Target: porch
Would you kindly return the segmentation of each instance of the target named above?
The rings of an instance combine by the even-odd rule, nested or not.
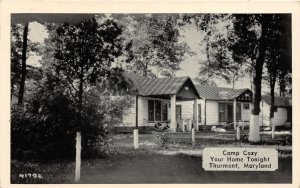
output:
[[[186,77],[182,78],[155,79],[152,79],[152,81],[162,82],[154,84],[155,85],[157,84],[155,90],[151,92],[147,91],[147,94],[139,95],[136,96],[136,103],[135,108],[136,116],[135,127],[137,130],[140,126],[145,127],[153,127],[160,130],[160,127],[171,132],[191,131],[193,126],[198,122],[198,100],[200,97],[195,87],[190,78]],[[176,103],[179,101],[192,101],[194,105],[193,106],[193,119],[183,120],[179,117],[179,112]],[[184,127],[183,121],[188,122],[188,126]],[[169,82],[170,86],[166,86],[166,82]],[[194,127],[197,129],[197,126]]]

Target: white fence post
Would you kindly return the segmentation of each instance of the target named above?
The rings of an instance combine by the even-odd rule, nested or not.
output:
[[[138,137],[138,129],[134,129],[133,133],[134,137],[134,149],[138,149],[139,148]]]
[[[195,127],[193,126],[191,131],[192,135],[192,145],[195,145]]]
[[[76,135],[76,157],[75,172],[75,182],[79,182],[80,178],[81,162],[81,132],[77,132]]]
[[[238,126],[237,127],[237,140],[240,140],[241,135],[240,128],[242,127]]]
[[[270,122],[272,127],[272,139],[276,138],[275,137],[275,129],[274,118],[270,118]]]

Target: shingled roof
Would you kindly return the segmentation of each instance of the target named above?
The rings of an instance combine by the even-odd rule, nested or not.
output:
[[[201,85],[197,85],[196,87],[198,92],[200,95],[202,97],[206,99],[213,100],[234,100],[247,90],[250,90],[246,88],[240,89],[236,89],[220,87],[205,86]]]
[[[123,73],[123,74],[125,78],[130,80],[133,83],[137,90],[139,95],[145,96],[164,95],[176,94],[183,86],[187,81],[191,81],[192,82],[190,78],[186,76],[187,77],[180,77],[160,78],[150,78],[141,76],[134,73],[130,73],[127,72]],[[198,92],[197,94],[200,99],[200,96]],[[195,91],[197,92],[196,89],[195,87]]]
[[[277,95],[274,99],[274,106],[279,107],[285,107],[292,106],[292,99],[287,97],[277,97]],[[263,95],[262,98],[262,100],[266,102],[269,106],[271,103],[271,96],[269,95]]]

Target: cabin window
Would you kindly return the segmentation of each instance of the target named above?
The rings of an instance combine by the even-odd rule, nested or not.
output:
[[[243,103],[243,109],[248,110],[250,109],[250,107],[249,103],[245,103],[244,105]]]
[[[198,104],[198,122],[201,122],[201,104]]]
[[[182,118],[182,112],[181,105],[176,105],[176,120],[181,120]]]
[[[148,120],[150,121],[154,121],[154,100],[148,100]]]
[[[159,100],[148,100],[148,121],[167,121],[168,119],[168,103],[165,103]]]
[[[223,103],[219,103],[219,121],[226,121],[225,118],[225,104]]]
[[[236,106],[236,120],[239,121],[241,120],[241,103],[237,103]]]
[[[157,121],[161,121],[161,114],[162,112],[161,101],[155,100],[155,120]]]
[[[166,121],[168,120],[168,104],[167,103],[163,103],[162,106],[162,112],[163,118],[162,116],[163,119],[161,120]]]
[[[219,121],[222,122],[232,122],[233,120],[233,103],[219,103]],[[236,105],[236,119],[237,121],[241,120],[241,105],[242,104],[238,103]]]

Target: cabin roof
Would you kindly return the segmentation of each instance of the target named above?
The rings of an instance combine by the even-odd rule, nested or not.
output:
[[[287,97],[277,97],[277,95],[274,99],[274,106],[277,107],[287,107],[292,106],[292,99]],[[271,96],[269,95],[263,95],[262,98],[262,100],[266,102],[269,106],[271,103]]]
[[[233,100],[235,99],[245,92],[245,91],[250,90],[246,88],[240,89],[236,89],[221,87],[205,86],[201,85],[197,85],[196,87],[198,92],[200,95],[202,97],[206,99],[213,100]]]
[[[150,78],[138,75],[134,73],[130,73],[126,72],[122,74],[124,75],[124,77],[128,79],[133,83],[137,90],[139,95],[146,96],[162,95],[166,95],[175,94],[180,91],[180,90],[186,82],[191,82],[192,86],[194,89],[199,99],[200,97],[199,92],[198,94],[195,86],[190,78],[191,77],[184,76],[186,77],[179,77],[159,78]]]

